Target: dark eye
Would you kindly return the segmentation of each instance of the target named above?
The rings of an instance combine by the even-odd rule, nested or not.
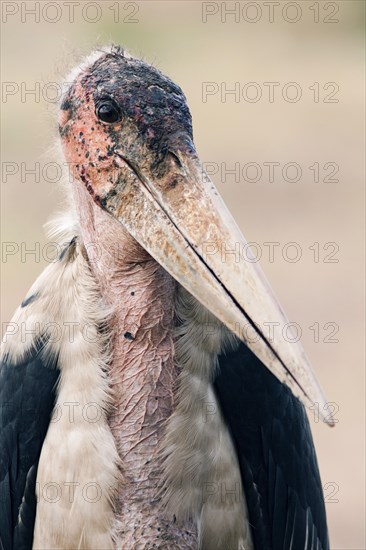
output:
[[[96,110],[97,115],[100,120],[106,123],[113,123],[117,122],[121,120],[121,113],[119,108],[115,101],[111,100],[103,100],[97,105]]]

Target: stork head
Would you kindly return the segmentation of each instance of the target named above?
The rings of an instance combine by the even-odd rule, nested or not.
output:
[[[82,71],[70,87],[61,105],[59,125],[66,155],[76,173],[85,183],[96,201],[105,202],[108,191],[113,191],[117,181],[127,180],[130,172],[164,183],[170,190],[182,182],[179,155],[194,156],[191,117],[184,94],[178,86],[150,65],[126,55],[120,48],[114,48],[108,53],[102,54],[86,71]]]
[[[280,381],[288,385],[294,394],[307,405],[317,403],[326,414],[325,399],[300,345],[283,337],[283,328],[288,322],[258,266],[248,255],[246,242],[211,181],[202,168],[193,143],[191,116],[184,94],[179,87],[153,67],[124,53],[120,48],[114,47],[89,59],[76,73],[60,107],[59,128],[65,156],[76,178],[81,181],[97,205],[119,221],[137,242],[180,283],[245,343]],[[275,337],[268,328],[272,326],[280,327]],[[327,422],[332,424],[328,413]]]

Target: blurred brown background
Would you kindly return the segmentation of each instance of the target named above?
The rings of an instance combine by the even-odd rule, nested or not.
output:
[[[279,6],[262,2],[105,2],[80,2],[71,21],[70,10],[63,2],[2,2],[2,149],[1,222],[3,249],[1,268],[2,299],[1,310],[3,324],[11,319],[12,313],[46,263],[45,237],[42,227],[63,200],[55,171],[44,166],[55,158],[49,149],[56,137],[51,82],[60,82],[80,52],[87,53],[96,45],[114,41],[156,65],[184,88],[192,111],[196,145],[201,158],[216,172],[212,177],[249,241],[256,242],[262,252],[262,265],[290,319],[302,327],[302,341],[330,401],[334,403],[338,425],[332,430],[311,419],[327,503],[332,550],[365,550],[365,489],[364,466],[365,437],[364,322],[363,268],[364,246],[364,67],[364,2],[348,0],[337,2],[281,2]],[[244,175],[224,177],[221,162],[230,170],[237,162]],[[225,87],[232,90],[238,81],[241,95],[236,103],[234,95],[220,96]],[[39,162],[40,180],[24,171],[33,168]],[[269,182],[269,162],[276,162],[274,181]],[[263,83],[275,82],[273,102],[269,101],[269,86]],[[206,82],[215,93],[202,100]],[[269,256],[269,246],[262,243],[275,243],[273,262]],[[289,261],[299,249],[302,257],[296,262]],[[256,92],[263,94],[258,102],[250,102]],[[259,164],[263,176],[253,182]],[[301,100],[290,101],[300,89]],[[23,93],[34,88],[37,96]],[[35,248],[37,255],[24,253]],[[34,16],[26,10],[39,10]]]

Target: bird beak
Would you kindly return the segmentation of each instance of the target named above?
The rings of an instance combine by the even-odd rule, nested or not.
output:
[[[154,179],[140,173],[138,168],[119,155],[120,162],[128,164],[130,172],[128,178],[119,178],[112,192],[105,195],[102,205],[127,228],[130,233],[171,275],[215,316],[244,342],[278,380],[287,385],[295,395],[307,406],[317,406],[326,423],[334,425],[324,396],[296,336],[290,334],[288,320],[274,296],[258,265],[250,255],[247,243],[213,184],[203,169],[197,157],[190,150],[189,154],[178,152],[165,176]]]

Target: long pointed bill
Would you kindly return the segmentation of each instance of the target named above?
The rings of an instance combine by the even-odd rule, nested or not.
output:
[[[326,406],[326,400],[308,362],[301,346],[288,332],[288,321],[258,266],[249,255],[247,243],[214,186],[206,174],[195,156],[185,155],[180,160],[179,177],[171,173],[164,180],[151,181],[129,165],[131,172],[127,182],[116,183],[112,193],[108,193],[103,199],[103,206],[126,227],[131,234],[174,278],[242,340],[280,381],[286,384],[301,401],[308,406],[316,404],[328,424],[334,425]]]

